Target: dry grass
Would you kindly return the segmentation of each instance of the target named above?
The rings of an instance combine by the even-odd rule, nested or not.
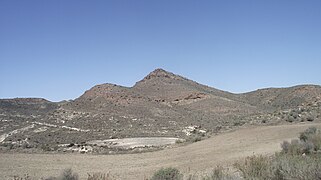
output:
[[[276,153],[273,157],[259,156],[252,156],[247,158],[242,162],[236,163],[235,166],[241,173],[242,178],[247,179],[260,179],[265,180],[276,179],[274,180],[291,179],[305,180],[316,179],[321,179],[321,152],[320,154],[321,135],[320,130],[316,129],[315,127],[311,127],[306,130],[300,134],[299,140],[292,140],[291,142],[285,141],[281,144],[282,149],[282,153]]]
[[[321,156],[319,155],[303,156],[279,153],[271,157],[258,156],[254,156],[247,158],[244,162],[238,163],[234,166],[241,172],[241,177],[245,179],[256,179],[269,180],[273,179],[277,180],[288,179],[307,180],[316,179],[321,179]]]
[[[109,173],[94,173],[92,174],[88,174],[88,176],[87,180],[114,180],[115,178]]]
[[[212,173],[206,174],[198,174],[204,170],[202,169],[195,169],[198,171],[192,171],[195,175],[184,174],[184,179],[195,180],[206,179],[204,180],[219,179],[265,179],[280,179],[284,178],[291,179],[295,176],[299,177],[299,179],[316,179],[320,177],[321,154],[316,151],[312,153],[302,156],[302,154],[290,153],[288,151],[278,153],[270,157],[262,156],[255,156],[247,158],[239,163],[235,166],[238,171],[236,174],[231,174],[223,169],[218,167]],[[188,147],[188,152],[192,149],[189,147],[198,147],[192,152],[197,152],[203,156],[202,152],[206,144],[217,144],[229,138],[235,140],[229,143],[235,145],[235,141],[239,142],[238,136],[254,144],[252,137],[255,132],[260,132],[261,138],[255,142],[258,148],[262,149],[266,143],[271,141],[271,136],[277,134],[282,136],[277,139],[278,143],[282,139],[288,138],[290,132],[294,135],[308,127],[305,125],[301,127],[301,125],[291,125],[281,131],[275,131],[278,127],[265,128],[254,129],[257,131],[246,131],[248,136],[242,131],[237,131],[216,137],[220,141],[210,141],[211,139],[205,140],[201,142],[180,148],[173,149],[147,154],[142,154],[145,158],[149,155],[154,158],[161,154],[167,153],[167,157],[173,154],[173,150],[177,150],[178,153]],[[142,179],[151,174],[146,172],[152,172],[148,168],[157,165],[150,161],[149,160],[149,165],[144,169],[133,168],[135,164],[125,169],[126,164],[123,162],[134,162],[130,155],[118,156],[117,158],[121,157],[123,159],[111,159],[117,157],[115,156],[98,156],[102,163],[92,169],[80,169],[81,166],[77,166],[79,175],[80,178],[85,179],[89,178],[87,172],[104,172],[108,168],[113,174],[117,174],[117,179]],[[207,163],[207,168],[215,167],[218,165],[211,162],[217,162],[216,158],[210,159],[215,156],[212,146],[209,153],[205,154],[207,158],[205,162],[203,159],[202,163]],[[315,133],[302,133],[302,137],[299,139],[305,139],[304,143],[308,141],[314,142],[313,146],[318,143],[318,136],[312,134]],[[117,162],[120,164],[114,164],[113,166],[119,166],[123,169],[120,171],[116,171],[110,166],[108,166],[108,162]],[[113,178],[110,176],[100,174],[100,175],[91,174],[92,178],[100,179]],[[89,163],[91,159],[84,156],[77,156],[72,160],[79,160],[80,157],[82,162]],[[129,173],[138,172],[144,175],[142,176],[123,176],[119,173]],[[222,151],[214,151],[219,152],[220,156],[226,158],[230,155],[224,147]],[[176,167],[180,170],[183,166],[176,166],[175,164],[165,163],[169,166]],[[44,174],[36,178],[47,177],[50,172],[50,174],[56,174],[49,171],[48,175]],[[188,154],[188,156],[184,156],[183,160],[195,157]],[[292,144],[303,142],[303,140],[296,140],[295,143],[288,142]],[[237,146],[228,146],[228,149],[236,149]],[[164,159],[157,159],[157,163],[160,164]],[[268,141],[264,141],[262,137],[269,137]],[[304,134],[308,134],[308,138],[302,138]],[[21,174],[28,173],[32,174],[32,171],[26,171]],[[246,149],[237,149],[244,153]],[[264,129],[269,132],[264,135]],[[235,159],[228,161],[232,163],[236,160]],[[288,129],[295,127],[295,131]],[[42,154],[41,158],[48,157]],[[191,165],[197,167],[197,163]],[[140,155],[135,155],[135,157],[140,157]],[[298,132],[298,126],[301,128]],[[243,145],[246,141],[242,141]],[[57,166],[61,165],[61,161]],[[225,143],[222,146],[229,144]],[[239,158],[242,156],[236,156]]]

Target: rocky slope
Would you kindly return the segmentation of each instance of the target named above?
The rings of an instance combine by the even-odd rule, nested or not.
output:
[[[316,85],[301,85],[288,88],[272,88],[262,89],[248,93],[240,94],[244,101],[252,105],[267,109],[267,108],[274,109],[283,109],[294,108],[306,103],[306,104],[312,102],[321,97],[321,87]]]
[[[276,88],[264,89],[242,94],[235,94],[209,87],[161,69],[156,69],[132,87],[124,87],[112,84],[103,84],[95,86],[78,98],[74,100],[61,103],[54,103],[41,99],[6,99],[0,100],[0,142],[5,150],[12,149],[21,149],[62,150],[71,149],[76,150],[93,151],[93,146],[89,147],[88,142],[113,138],[144,137],[175,137],[196,140],[200,137],[205,136],[246,124],[266,124],[308,121],[320,119],[321,86],[305,85],[288,88]],[[95,147],[94,151],[105,152],[107,146],[102,147]]]

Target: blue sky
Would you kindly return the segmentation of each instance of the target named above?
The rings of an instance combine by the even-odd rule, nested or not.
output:
[[[0,98],[27,97],[41,97],[54,101],[76,98],[94,85],[108,82],[126,86],[131,86],[157,67],[161,68],[213,87],[236,93],[245,92],[267,87],[285,87],[300,84],[321,84],[321,0],[299,0],[204,0],[200,1],[180,0],[106,0],[81,1],[77,0],[60,0],[50,1],[36,0],[22,1],[0,0]]]

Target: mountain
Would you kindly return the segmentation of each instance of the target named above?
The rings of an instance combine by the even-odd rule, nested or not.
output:
[[[220,112],[225,108],[229,110],[242,111],[243,107],[250,109],[255,109],[255,107],[245,102],[242,102],[237,95],[206,86],[166,71],[162,69],[156,69],[132,87],[129,88],[111,84],[106,84],[98,85],[85,92],[85,93],[74,101],[71,106],[74,107],[81,106],[85,106],[84,109],[89,109],[93,107],[93,111],[115,108],[116,108],[118,113],[120,110],[116,107],[124,107],[128,108],[135,107],[143,108],[145,112],[149,111],[153,106],[163,108],[170,107],[171,109],[183,107],[185,108],[190,107],[190,110],[201,110],[203,106],[207,112],[216,112],[215,108],[216,106],[221,108]],[[194,103],[198,106],[193,109]],[[132,112],[135,113],[137,109]]]
[[[96,128],[103,128],[103,131],[110,131],[110,128],[115,129],[123,128],[125,133],[116,133],[122,137],[141,136],[163,136],[166,130],[166,135],[177,135],[181,136],[183,133],[178,131],[182,128],[192,124],[202,126],[207,129],[215,129],[217,125],[222,122],[231,123],[226,121],[227,117],[237,117],[257,113],[261,111],[254,106],[240,100],[238,96],[228,92],[223,91],[203,85],[161,69],[156,69],[134,85],[133,87],[126,87],[110,84],[106,84],[98,85],[85,92],[85,93],[74,101],[61,108],[73,111],[81,110],[85,112],[89,112],[97,116],[93,117],[90,116],[86,119],[77,120],[78,124],[80,121],[84,128],[89,128],[87,125],[94,126],[91,122],[93,119],[98,122],[104,122],[104,124],[95,123]],[[119,120],[119,126],[115,123],[111,121],[104,121],[107,119],[115,119]],[[128,133],[129,127],[133,127],[134,132]],[[132,119],[138,119],[139,121],[132,121]],[[140,128],[140,132],[135,130]],[[161,132],[160,127],[163,129]]]
[[[321,95],[321,87],[314,85],[304,85],[287,88],[269,88],[241,94],[235,94],[206,86],[162,69],[156,69],[138,82],[132,87],[125,87],[108,83],[94,86],[79,97],[74,100],[57,103],[50,102],[44,99],[29,98],[25,99],[6,99],[0,100],[0,143],[7,144],[25,144],[32,149],[59,150],[63,144],[80,144],[101,139],[136,137],[153,137],[158,136],[188,138],[192,137],[210,135],[246,124],[277,123],[284,123],[293,118],[303,120],[303,117],[313,116],[316,120],[320,119]],[[302,112],[303,107],[307,108],[306,112]]]

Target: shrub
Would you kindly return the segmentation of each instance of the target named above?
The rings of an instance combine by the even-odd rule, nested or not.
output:
[[[218,166],[218,167],[214,169],[212,173],[211,178],[211,179],[215,180],[213,179],[223,179],[224,175],[225,175],[224,170],[222,167]]]
[[[78,174],[74,173],[73,173],[71,169],[67,169],[65,170],[64,170],[60,176],[59,180],[78,180]]]
[[[112,177],[109,173],[105,174],[101,173],[95,173],[93,174],[88,174],[88,176],[87,180],[111,180],[116,179]]]
[[[321,179],[321,155],[316,155],[306,156],[285,154],[283,153],[279,153],[269,158],[267,157],[258,156],[254,156],[247,158],[243,163],[238,163],[235,167],[241,172],[241,176],[245,179],[275,180],[280,180],[293,179],[302,180]]]
[[[194,135],[193,135],[189,137],[188,137],[187,141],[190,142],[194,142],[192,143],[197,142],[202,140],[202,136],[197,134],[196,134]]]
[[[51,146],[50,148],[49,144],[41,144],[40,148],[44,151],[52,151]]]
[[[314,117],[312,115],[308,115],[306,118],[306,120],[310,122],[314,121]]]
[[[308,129],[301,133],[300,134],[299,139],[303,141],[307,141],[310,136],[317,133],[317,131],[316,127],[309,127]]]
[[[289,152],[290,146],[291,144],[287,141],[283,141],[283,143],[281,143],[281,146],[282,150],[284,153],[288,153]]]
[[[288,116],[287,121],[289,122],[293,122],[295,120],[293,116]]]
[[[217,166],[210,175],[203,178],[203,180],[227,180],[240,179],[238,178],[233,176],[228,173],[223,167],[219,166]]]
[[[317,179],[321,179],[321,156],[319,155],[311,155],[307,156],[295,155],[281,154],[277,154],[273,159],[271,166],[275,170],[273,171],[274,177],[272,178],[276,179],[280,179],[281,176],[282,178],[283,179],[297,179],[304,180]],[[274,176],[276,175],[277,173],[279,177]]]
[[[16,176],[13,177],[13,180],[32,180],[30,176],[27,174],[22,177]]]
[[[240,171],[243,178],[246,179],[262,179],[262,180],[266,179],[270,179],[269,176],[271,174],[270,171],[270,159],[267,158],[269,157],[259,156],[252,156],[247,158],[246,158],[244,162],[234,164],[235,167]]]
[[[294,155],[298,155],[303,153],[302,150],[302,145],[299,140],[295,139],[293,141],[292,139],[290,143],[286,141],[285,141],[281,144],[282,152],[288,154]]]
[[[177,139],[175,142],[176,144],[180,144],[185,142],[185,141],[181,139]]]
[[[316,134],[310,137],[309,141],[308,142],[312,143],[314,147],[314,151],[320,151],[321,149],[321,134],[319,133],[317,134]]]
[[[301,145],[302,147],[301,152],[306,154],[310,154],[314,151],[315,147],[314,149],[314,144],[311,142],[302,142]]]
[[[282,152],[276,154],[270,158],[261,156],[254,156],[246,158],[244,162],[238,163],[234,166],[240,171],[241,175],[244,179],[273,179],[277,180],[290,179],[306,180],[315,179],[321,179],[321,154],[317,153],[312,153],[319,151],[321,147],[321,132],[314,127],[311,127],[306,130],[300,134],[299,140],[297,139],[290,141],[292,142],[285,141],[281,144]],[[305,152],[305,156],[301,155]]]
[[[299,115],[298,114],[296,111],[293,111],[291,115],[294,119],[297,119]]]
[[[45,179],[48,180],[78,180],[79,178],[78,179],[78,174],[74,173],[73,173],[71,169],[66,169],[57,177],[50,177]]]
[[[197,137],[193,137],[191,141],[193,142],[197,142],[202,140],[203,139],[199,136],[195,136]]]
[[[175,168],[170,167],[168,168],[163,168],[155,172],[151,179],[152,180],[181,180],[183,179],[183,175],[179,172],[179,170]]]
[[[315,127],[311,127],[304,131],[305,132],[300,133],[299,140],[292,140],[291,143],[285,141],[281,144],[282,152],[283,153],[294,155],[299,155],[304,153],[306,154],[310,154],[317,151],[321,150],[321,134],[319,130],[318,131]]]

